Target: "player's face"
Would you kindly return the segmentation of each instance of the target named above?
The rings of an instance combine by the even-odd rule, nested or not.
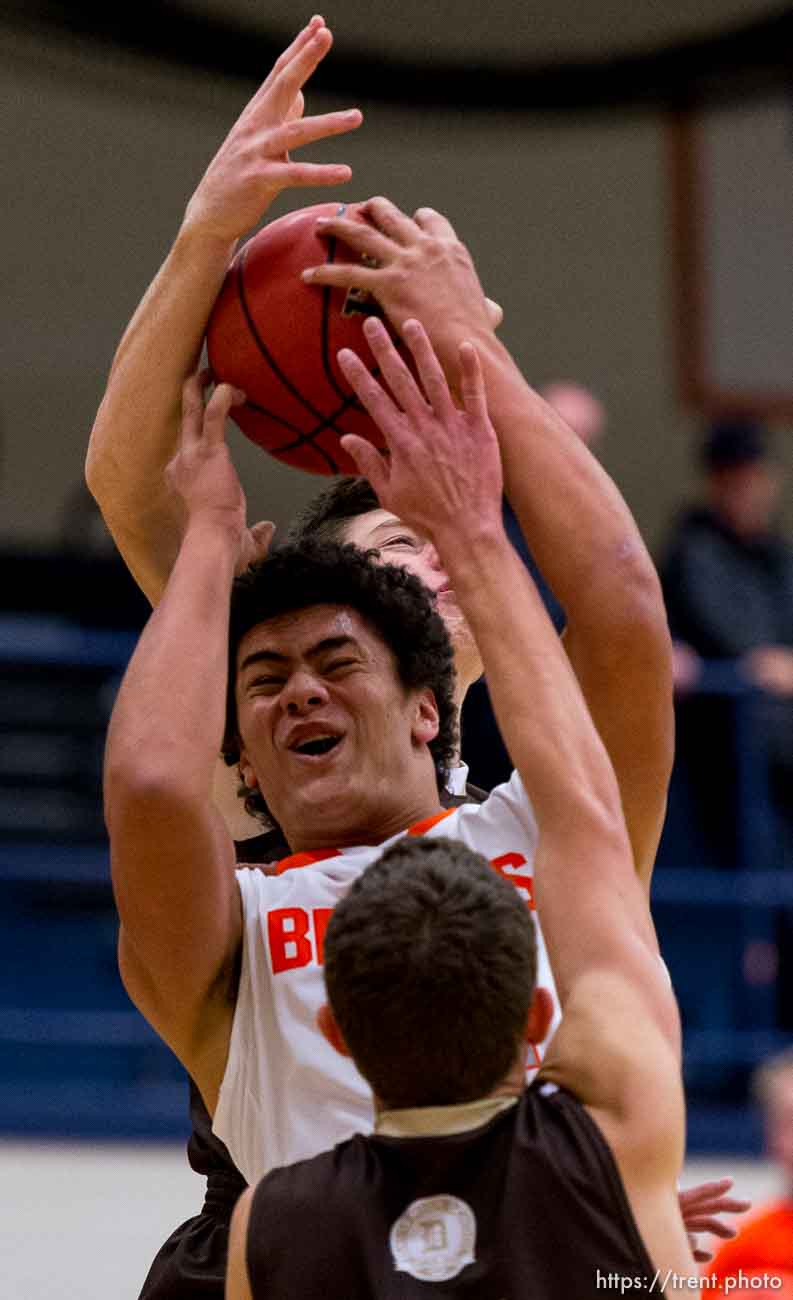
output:
[[[431,541],[403,522],[390,512],[383,509],[376,509],[351,519],[345,527],[345,540],[364,550],[376,548],[381,562],[394,564],[407,569],[420,579],[439,600],[452,595],[448,578]]]
[[[434,767],[427,746],[437,732],[437,713],[431,691],[408,691],[400,682],[393,653],[357,612],[340,605],[314,606],[261,623],[244,635],[237,652],[236,700],[242,749],[241,770],[246,783],[257,784],[291,844],[300,846],[371,842],[361,836],[377,833],[384,837],[405,826],[403,790],[428,790],[430,799],[436,798]],[[384,831],[380,823],[393,815],[399,824]]]
[[[343,539],[363,550],[376,549],[379,563],[389,563],[406,569],[415,575],[430,591],[436,599],[438,611],[443,618],[455,652],[458,676],[466,681],[473,680],[482,671],[477,650],[467,623],[460,609],[446,573],[432,542],[387,510],[376,509],[354,517],[346,526]]]

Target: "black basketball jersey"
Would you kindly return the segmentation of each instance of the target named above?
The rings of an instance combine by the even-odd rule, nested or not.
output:
[[[635,1224],[613,1156],[599,1129],[576,1098],[550,1085],[535,1082],[510,1109],[473,1131],[443,1136],[415,1137],[358,1136],[311,1160],[272,1171],[258,1184],[252,1203],[247,1244],[247,1260],[254,1300],[279,1300],[294,1296],[339,1300],[419,1300],[472,1297],[481,1300],[584,1300],[601,1295],[609,1273],[632,1279],[634,1289],[647,1292],[655,1272]]]

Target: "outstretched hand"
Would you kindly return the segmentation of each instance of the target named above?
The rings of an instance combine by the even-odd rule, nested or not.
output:
[[[351,168],[343,164],[314,164],[291,161],[290,152],[311,143],[355,129],[363,119],[357,108],[304,118],[303,87],[332,46],[332,35],[321,17],[315,15],[276,62],[266,80],[243,111],[213,159],[187,207],[184,228],[196,229],[231,244],[256,225],[279,192],[288,187],[328,186],[347,182],[351,176]]]
[[[381,321],[371,316],[364,324],[365,335],[391,394],[382,386],[352,350],[344,349],[338,355],[339,365],[356,394],[384,436],[389,457],[382,456],[370,443],[356,435],[346,435],[341,443],[372,486],[383,506],[435,541],[450,534],[461,542],[467,533],[470,541],[501,526],[502,471],[497,440],[487,410],[484,383],[477,352],[471,343],[463,342],[458,349],[463,409],[454,405],[444,373],[422,325],[417,320],[404,321],[403,334],[414,360],[421,388],[398,353]]]
[[[694,1257],[697,1262],[705,1262],[712,1258],[712,1252],[699,1248],[695,1239],[695,1234],[707,1232],[724,1240],[736,1236],[736,1229],[730,1224],[724,1222],[720,1216],[724,1214],[743,1214],[752,1207],[749,1200],[728,1196],[733,1184],[733,1178],[726,1177],[719,1180],[705,1183],[679,1192],[679,1203],[685,1227],[688,1234]]]

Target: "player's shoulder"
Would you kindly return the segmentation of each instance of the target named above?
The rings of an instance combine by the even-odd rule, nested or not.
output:
[[[640,992],[627,980],[608,968],[591,971],[579,981],[567,1000],[563,1019],[549,1047],[538,1078],[559,1084],[582,1102],[603,1131],[619,1160],[664,1176],[664,1172],[676,1168],[682,1156],[685,1124],[685,1108],[679,1055],[674,1038]],[[659,963],[659,988],[668,980]]]
[[[450,814],[462,827],[480,827],[486,829],[508,828],[513,827],[535,839],[537,830],[533,810],[519,773],[515,769],[506,781],[494,787],[481,801],[463,803]],[[438,832],[444,834],[442,822]]]
[[[311,1157],[272,1169],[257,1184],[253,1200],[257,1213],[266,1213],[270,1207],[282,1217],[282,1225],[288,1229],[288,1217],[293,1210],[297,1220],[312,1204],[323,1208],[323,1214],[328,1215],[330,1206],[341,1204],[346,1191],[352,1193],[364,1171],[367,1158],[367,1140],[361,1135],[355,1135],[330,1149]]]
[[[334,848],[319,852],[291,854],[262,868],[260,864],[237,864],[236,876],[243,902],[247,909],[255,910],[280,905],[292,898],[331,902],[342,892],[375,854],[377,850],[364,847],[341,850]]]
[[[449,815],[447,822],[440,822],[434,834],[455,836],[473,849],[491,859],[504,854],[520,854],[523,862],[532,861],[538,838],[537,821],[518,772],[512,772],[511,778],[492,789],[483,803],[464,803]]]

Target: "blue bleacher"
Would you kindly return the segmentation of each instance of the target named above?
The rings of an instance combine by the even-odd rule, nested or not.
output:
[[[0,1130],[8,1134],[154,1138],[186,1135],[186,1091],[182,1069],[127,999],[116,970],[117,926],[101,810],[101,764],[105,729],[118,684],[136,635],[111,629],[87,629],[65,620],[27,616],[0,616],[0,948]],[[725,665],[709,665],[701,691],[683,706],[693,709],[694,733],[712,736],[722,838],[713,837],[687,766],[692,756],[680,748],[670,795],[670,807],[653,888],[653,908],[661,944],[680,1001],[684,1032],[690,1151],[759,1151],[760,1133],[746,1102],[747,1079],[756,1062],[791,1040],[780,1019],[780,939],[784,918],[793,918],[793,872],[784,868],[754,725],[754,694]]]
[[[182,1137],[186,1132],[185,1082],[180,1065],[131,1004],[120,982],[116,959],[117,926],[101,807],[101,764],[106,725],[120,678],[135,642],[135,634],[111,629],[87,629],[63,619],[11,614],[0,618],[0,943],[3,977],[0,981],[0,1126],[6,1134],[81,1137]]]

